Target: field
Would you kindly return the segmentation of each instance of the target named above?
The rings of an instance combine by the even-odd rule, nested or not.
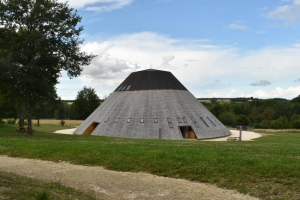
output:
[[[61,120],[49,119],[40,119],[40,125],[60,125]],[[65,122],[65,126],[78,126],[84,121],[82,120],[64,120]],[[32,122],[35,124],[38,122],[35,120]]]
[[[103,166],[108,169],[121,171],[146,172],[158,175],[184,179],[214,184],[221,188],[234,189],[241,193],[248,194],[263,199],[300,199],[300,131],[271,132],[263,131],[265,136],[254,141],[232,142],[182,141],[158,140],[151,140],[116,138],[93,136],[62,135],[49,133],[62,128],[62,126],[44,125],[35,128],[34,136],[29,136],[25,134],[15,132],[17,126],[9,125],[0,125],[0,154],[15,157],[33,158],[53,161],[57,162],[61,160],[75,164],[86,165]],[[70,128],[65,126],[63,128]]]

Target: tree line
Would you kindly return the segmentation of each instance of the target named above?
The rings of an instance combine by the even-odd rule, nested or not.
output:
[[[240,99],[236,99],[230,103],[221,103],[214,98],[213,99],[212,103],[201,103],[211,112],[226,126],[233,127],[240,125],[250,126],[256,128],[286,129],[291,128],[300,129],[300,95],[292,100],[282,99],[255,99],[251,98],[246,101],[245,98]],[[100,104],[104,99],[101,100],[97,95],[94,89],[89,87],[85,87],[79,91],[74,101],[63,101],[56,95],[52,98],[41,101],[33,106],[32,117],[37,120],[37,124],[41,118],[71,119],[82,120],[86,119]],[[10,95],[5,95],[0,93],[0,118],[18,118],[17,102],[18,101],[7,97]]]
[[[300,129],[300,95],[291,100],[281,99],[252,99],[248,101],[235,103],[234,102],[228,103],[220,103],[216,101],[213,103],[203,103],[203,105],[215,115],[224,125],[234,127],[238,125],[243,125],[266,129],[268,128],[275,129],[284,129],[291,128]]]
[[[36,120],[36,124],[39,125],[39,119],[61,119],[59,120],[68,119],[85,120],[100,104],[103,100],[98,97],[94,89],[89,87],[85,87],[79,91],[75,100],[71,102],[62,100],[56,96],[45,101],[41,101],[33,106],[32,111],[32,118]],[[8,119],[18,119],[17,102],[15,99],[8,98],[4,95],[0,93],[0,122],[4,123],[3,118]]]

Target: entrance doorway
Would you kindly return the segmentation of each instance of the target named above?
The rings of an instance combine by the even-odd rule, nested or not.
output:
[[[85,130],[83,134],[86,135],[91,135],[91,134],[99,124],[98,122],[92,122],[89,127]]]
[[[179,127],[179,128],[183,138],[186,139],[197,139],[197,137],[193,130],[191,126],[183,126]]]

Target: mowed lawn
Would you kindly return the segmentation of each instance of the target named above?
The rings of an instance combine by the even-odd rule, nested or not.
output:
[[[221,188],[234,189],[242,193],[251,195],[263,199],[300,199],[300,131],[292,131],[267,133],[262,137],[253,141],[210,142],[206,141],[195,141],[187,140],[181,141],[159,140],[129,139],[92,136],[64,135],[49,133],[63,128],[61,126],[45,125],[34,127],[35,131],[34,136],[29,136],[23,133],[16,133],[16,126],[8,125],[0,125],[0,154],[15,157],[20,157],[56,161],[66,161],[74,164],[103,166],[108,169],[121,171],[146,172],[158,175],[185,179],[194,181],[214,184]]]

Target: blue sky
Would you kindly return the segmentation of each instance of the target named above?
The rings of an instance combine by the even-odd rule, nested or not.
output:
[[[69,100],[75,99],[78,91],[85,86],[94,88],[101,99],[107,96],[132,72],[150,68],[171,71],[187,88],[196,97],[225,97],[283,98],[292,99],[300,94],[300,46],[300,0],[79,0],[69,0],[70,7],[76,8],[79,15],[83,17],[81,25],[85,27],[81,37],[85,40],[81,50],[98,55],[89,66],[85,66],[81,76],[70,80],[63,74],[57,87],[58,94],[62,99]]]

